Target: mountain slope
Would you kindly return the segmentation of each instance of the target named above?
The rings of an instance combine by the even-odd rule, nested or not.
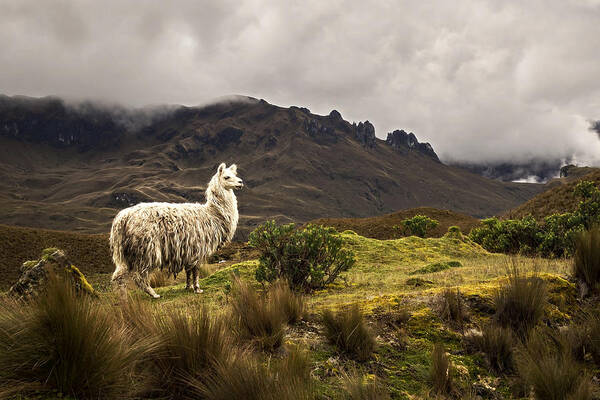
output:
[[[0,223],[87,232],[106,232],[118,209],[143,201],[203,201],[205,185],[220,162],[235,163],[247,186],[239,195],[242,236],[267,217],[283,221],[306,221],[321,217],[360,217],[378,215],[406,208],[426,206],[448,209],[479,217],[500,213],[525,201],[540,191],[542,186],[498,182],[440,163],[430,145],[417,142],[413,135],[396,131],[385,141],[376,138],[371,123],[349,124],[336,110],[327,116],[314,115],[304,108],[282,108],[248,97],[204,107],[173,107],[158,111],[110,109],[95,105],[73,107],[53,98],[36,99],[0,97]]]

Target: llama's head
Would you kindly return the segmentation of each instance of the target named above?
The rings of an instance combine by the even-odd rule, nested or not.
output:
[[[243,183],[242,179],[237,176],[237,167],[235,164],[231,164],[228,168],[225,163],[221,163],[218,168],[218,171],[216,175],[218,183],[226,190],[236,189],[240,189],[243,187]]]

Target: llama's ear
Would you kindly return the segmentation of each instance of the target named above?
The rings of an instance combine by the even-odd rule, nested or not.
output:
[[[218,168],[218,174],[221,175],[225,169],[226,168],[226,164],[225,163],[221,163]]]
[[[237,173],[237,168],[236,164],[231,164],[229,168],[233,173]]]

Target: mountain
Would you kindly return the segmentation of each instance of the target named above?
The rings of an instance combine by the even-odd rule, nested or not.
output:
[[[144,201],[203,202],[205,186],[220,162],[235,163],[247,186],[239,194],[241,236],[266,219],[302,222],[321,217],[362,217],[379,215],[407,208],[426,206],[448,209],[478,217],[501,213],[527,200],[542,190],[542,185],[505,183],[488,179],[442,163],[429,144],[419,143],[415,136],[402,131],[391,132],[387,141],[376,138],[374,126],[370,122],[349,123],[335,110],[324,116],[312,114],[308,109],[297,107],[283,108],[255,99],[241,96],[203,107],[170,106],[135,110],[93,103],[69,104],[57,98],[1,97],[0,102],[0,223],[90,233],[108,232],[113,217],[119,209]]]
[[[539,183],[548,181],[559,176],[561,166],[564,165],[564,160],[558,159],[553,159],[549,160],[534,160],[523,162],[494,162],[472,163],[454,161],[450,161],[449,164],[465,169],[471,172],[487,178],[510,182],[518,181]]]

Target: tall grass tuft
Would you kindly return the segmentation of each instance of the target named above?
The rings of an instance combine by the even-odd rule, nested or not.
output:
[[[498,323],[504,327],[510,327],[521,339],[525,339],[529,331],[534,328],[543,316],[545,307],[547,302],[547,285],[535,272],[531,275],[525,275],[520,272],[515,262],[509,270],[507,275],[508,283],[501,287],[495,294],[493,298],[494,305],[496,310],[495,317]]]
[[[235,276],[233,282],[231,296],[231,301],[232,317],[234,328],[240,339],[250,342],[260,349],[270,351],[278,349],[284,341],[285,331],[284,323],[286,318],[283,313],[280,304],[277,304],[267,298],[259,296],[257,292],[246,283]]]
[[[0,307],[0,388],[0,396],[27,390],[53,391],[77,398],[106,398],[125,397],[134,387],[133,370],[137,363],[145,359],[151,347],[130,339],[131,335],[102,304],[88,296],[79,296],[71,284],[51,275],[45,293],[31,303],[3,303]]]
[[[300,295],[291,290],[289,284],[283,280],[277,280],[269,289],[269,297],[271,302],[279,307],[287,323],[292,324],[296,323],[302,319],[305,314],[305,305],[304,298]]]
[[[600,227],[595,227],[579,234],[576,239],[576,249],[573,261],[573,276],[586,285],[588,289],[596,291],[599,289],[600,281]],[[585,290],[581,293],[585,294]]]
[[[141,336],[149,335],[155,338],[158,344],[149,363],[146,384],[146,395],[173,398],[186,398],[193,387],[189,382],[203,382],[210,377],[217,365],[229,363],[235,353],[235,347],[225,320],[217,316],[212,316],[206,308],[197,308],[189,315],[180,311],[169,314],[157,313],[146,310],[146,314],[134,320],[134,324],[141,330],[137,334]]]
[[[199,397],[209,400],[225,400],[234,399],[257,400],[277,400],[281,399],[300,400],[314,399],[314,386],[310,377],[310,363],[305,354],[294,348],[287,357],[270,368],[257,360],[253,355],[245,353],[239,353],[235,359],[227,363],[219,363],[214,373],[204,382],[192,382],[193,388],[192,392]]]
[[[342,351],[354,356],[359,361],[365,361],[370,358],[376,347],[376,341],[373,333],[367,326],[362,313],[358,305],[353,305],[350,309],[340,311],[336,316],[329,310],[324,310],[322,319],[325,329],[325,333],[328,340]]]
[[[574,359],[571,351],[561,337],[554,337],[539,332],[530,336],[525,346],[517,352],[516,362],[518,372],[528,386],[533,388],[535,399],[542,400],[558,400],[569,399],[586,400],[592,398],[592,386],[589,378],[582,368]]]
[[[376,376],[371,379],[367,379],[367,376],[361,375],[356,371],[352,371],[354,372],[342,374],[342,385],[347,394],[348,398],[352,400],[386,400],[390,398],[389,394],[384,385],[381,384]]]
[[[430,369],[429,376],[432,387],[432,393],[436,395],[450,395],[454,390],[451,361],[446,353],[444,346],[440,343],[435,343],[432,355],[432,363]]]
[[[466,309],[462,297],[458,288],[455,290],[447,289],[441,294],[440,304],[441,318],[454,324],[462,331],[464,327],[464,323],[467,318]]]
[[[471,336],[470,340],[472,345],[478,350],[484,353],[488,362],[490,369],[499,373],[507,373],[513,371],[514,367],[513,350],[515,344],[515,340],[513,336],[512,330],[493,324],[489,324],[483,328],[480,335]]]

